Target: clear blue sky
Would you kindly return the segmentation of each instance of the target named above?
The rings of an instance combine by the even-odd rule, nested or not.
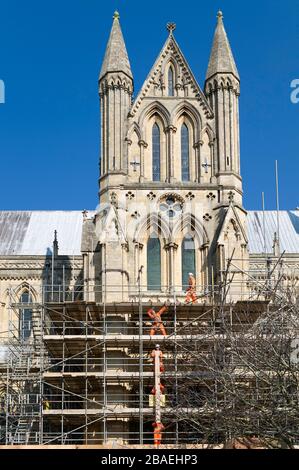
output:
[[[274,161],[279,160],[280,174],[281,208],[294,209],[299,203],[299,104],[295,105],[290,102],[290,82],[299,76],[299,2],[295,0],[255,0],[243,2],[227,0],[187,1],[164,0],[148,2],[118,0],[106,2],[98,0],[63,0],[40,1],[0,0],[0,77],[6,84],[6,105],[0,105],[0,148],[1,162],[0,209],[20,210],[51,209],[94,209],[97,204],[97,192],[99,141],[99,109],[97,89],[97,78],[111,26],[113,11],[118,8],[135,80],[135,94],[139,89],[163,44],[167,34],[165,27],[166,21],[175,21],[177,25],[175,36],[201,86],[203,85],[218,9],[223,10],[225,24],[241,77],[241,161],[244,186],[244,204],[247,209],[260,209],[260,192],[265,190],[267,208],[275,208]]]

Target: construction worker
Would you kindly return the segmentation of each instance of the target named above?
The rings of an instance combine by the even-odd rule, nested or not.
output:
[[[165,388],[166,387],[162,384],[160,384],[160,390],[161,394],[164,394]],[[156,395],[156,389],[157,388],[153,387],[150,393],[153,395]]]
[[[155,359],[156,355],[158,355],[160,359],[160,372],[164,372],[163,358],[163,354],[161,350],[160,351],[160,346],[158,343],[153,351],[152,349],[151,356],[153,363],[154,367],[155,365]]]
[[[160,422],[153,422],[152,425],[154,429],[154,444],[156,448],[161,444],[162,438],[162,432],[165,428],[163,424]]]
[[[196,281],[193,273],[189,273],[188,283],[188,287],[186,291],[186,296],[185,303],[194,303],[197,301],[196,290]]]
[[[48,400],[49,399],[44,399],[43,402],[43,409],[46,411],[50,409],[50,404]]]
[[[157,313],[153,308],[150,308],[147,312],[148,315],[152,321],[152,327],[150,331],[150,335],[153,336],[156,334],[160,333],[164,336],[166,336],[166,331],[163,323],[161,317],[162,314],[168,310],[168,308],[165,304]]]

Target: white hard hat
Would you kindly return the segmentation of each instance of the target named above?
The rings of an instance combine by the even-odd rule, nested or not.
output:
[[[193,276],[193,273],[189,273],[189,276]]]
[[[160,348],[160,345],[158,344],[157,343],[155,347],[157,348]]]

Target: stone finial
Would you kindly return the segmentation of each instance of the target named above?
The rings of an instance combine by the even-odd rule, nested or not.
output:
[[[53,249],[54,256],[58,256],[58,248],[59,250],[57,235],[57,230],[54,231]]]
[[[173,22],[168,22],[166,27],[170,34],[172,34],[175,29],[176,29],[176,24]]]
[[[120,17],[120,15],[118,11],[115,11],[113,17],[114,21],[115,19],[119,19]]]
[[[222,11],[219,10],[217,14],[218,23],[219,22],[223,20],[223,15]]]

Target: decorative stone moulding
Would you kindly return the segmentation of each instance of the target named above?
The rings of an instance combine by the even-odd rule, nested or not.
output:
[[[156,195],[151,191],[147,194],[147,198],[151,201],[153,201],[156,197]]]
[[[187,200],[192,201],[195,197],[195,196],[191,191],[186,194],[186,199],[189,199]]]
[[[210,192],[209,192],[206,197],[211,201],[213,201],[216,197],[216,195],[214,193]]]
[[[231,190],[228,194],[228,200],[231,202],[235,201],[234,200],[235,193],[232,191]]]
[[[206,213],[203,217],[204,220],[208,222],[209,221],[213,218],[212,217],[210,214]]]
[[[132,200],[135,196],[133,192],[129,191],[130,192],[126,193],[126,198],[130,200]]]

